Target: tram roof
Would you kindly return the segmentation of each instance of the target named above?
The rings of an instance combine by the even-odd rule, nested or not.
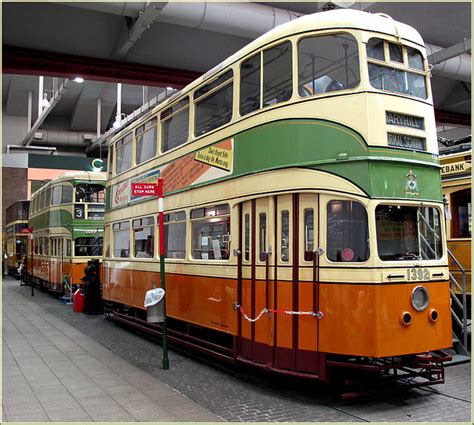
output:
[[[98,182],[105,182],[106,178],[104,174],[99,172],[81,171],[69,171],[58,176],[51,180],[35,192],[33,195],[37,194],[51,186],[58,183],[71,181],[86,182],[91,182],[89,183]]]
[[[130,127],[145,121],[159,110],[174,103],[182,94],[187,93],[235,62],[275,41],[295,34],[318,30],[339,29],[353,29],[371,31],[377,33],[393,36],[424,46],[424,42],[419,32],[409,25],[396,21],[386,14],[374,14],[361,11],[346,9],[339,9],[306,15],[280,25],[265,33],[229,57],[173,95],[159,104],[138,120],[120,130],[107,144],[110,144],[130,131]]]
[[[387,15],[383,14],[374,14],[356,10],[341,9],[324,12],[322,12],[306,15],[280,25],[262,35],[210,70],[184,88],[182,92],[188,91],[218,72],[225,67],[272,42],[285,37],[300,33],[309,31],[333,29],[355,29],[371,31],[397,37],[424,46],[424,42],[419,32],[409,25],[396,21]]]

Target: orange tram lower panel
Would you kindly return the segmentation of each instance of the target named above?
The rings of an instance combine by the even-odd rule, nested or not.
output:
[[[33,271],[32,276],[36,283],[51,291],[64,293],[63,276],[66,275],[73,286],[82,285],[83,283],[80,279],[85,275],[84,270],[87,265],[88,258],[79,261],[76,259],[72,260],[68,259],[61,260],[61,258],[41,257],[33,257]],[[28,273],[31,275],[30,259],[28,259]]]
[[[275,371],[327,380],[326,362],[328,358],[358,357],[363,358],[390,358],[422,355],[426,353],[451,347],[451,318],[449,300],[449,281],[422,282],[430,294],[429,306],[423,311],[416,311],[411,304],[411,293],[420,283],[371,284],[324,283],[280,281],[257,281],[230,279],[166,273],[167,316],[173,342],[185,338],[192,347],[201,341],[215,352],[224,353],[234,361],[247,363]],[[102,273],[103,297],[108,315],[123,320],[130,314],[137,328],[150,326],[156,330],[162,329],[157,325],[146,325],[145,292],[159,283],[159,273],[107,267]],[[409,312],[411,319],[409,324],[403,322],[402,316]],[[256,318],[266,307],[276,312],[263,312],[257,321],[246,320]],[[307,312],[304,314],[289,314],[289,312]],[[320,318],[315,315],[318,311],[322,313]]]

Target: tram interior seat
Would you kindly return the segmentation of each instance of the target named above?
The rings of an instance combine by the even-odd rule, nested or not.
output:
[[[343,84],[338,81],[333,79],[327,87],[325,91],[326,92],[337,91],[342,90],[345,88]]]

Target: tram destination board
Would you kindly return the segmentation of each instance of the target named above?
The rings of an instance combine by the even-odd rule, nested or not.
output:
[[[426,145],[426,139],[407,135],[392,133],[387,133],[388,142],[388,146],[419,151],[426,151],[425,143]]]
[[[158,186],[157,184],[149,183],[132,183],[131,188],[132,192],[132,196],[157,196],[158,194]]]

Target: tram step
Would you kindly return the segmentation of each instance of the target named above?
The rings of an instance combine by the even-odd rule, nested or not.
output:
[[[444,366],[451,366],[459,364],[467,363],[471,361],[470,357],[468,356],[457,354],[453,354],[452,356],[452,360],[448,361],[444,363]]]

